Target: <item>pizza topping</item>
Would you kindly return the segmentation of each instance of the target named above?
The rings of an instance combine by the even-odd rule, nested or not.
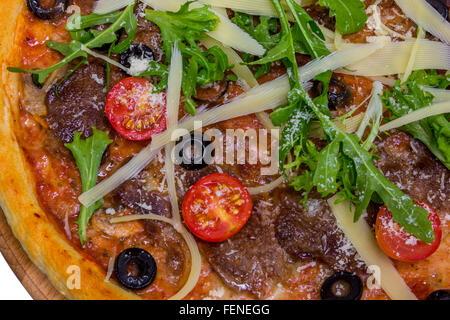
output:
[[[155,279],[157,271],[157,266],[155,261],[151,254],[144,250],[139,248],[128,248],[119,254],[115,262],[114,273],[118,281],[125,287],[132,290],[140,290],[149,286]]]
[[[32,11],[34,15],[40,19],[46,20],[50,20],[55,19],[59,17],[64,13],[66,9],[68,4],[68,0],[55,0],[53,7],[49,8],[45,8],[40,4],[41,0],[27,0],[28,8]]]
[[[104,111],[104,106],[106,99],[105,95],[103,91],[106,83],[104,68],[99,62],[92,62],[82,66],[61,83],[52,87],[48,92],[45,103],[47,108],[49,128],[52,129],[53,134],[65,143],[72,142],[75,132],[82,132],[84,138],[91,136],[93,126],[102,131],[111,129]]]
[[[385,91],[383,101],[387,108],[392,114],[391,119],[392,121],[381,127],[382,131],[400,127],[400,130],[407,132],[426,145],[431,152],[450,170],[450,123],[446,114],[450,112],[450,105],[449,100],[433,105],[434,96],[422,88],[423,86],[439,88],[446,88],[450,82],[450,75],[444,76],[439,75],[435,72],[422,71],[415,71],[404,84],[398,80],[392,90]]]
[[[448,19],[449,13],[449,9],[447,5],[445,4],[443,0],[425,0],[437,11],[438,11],[441,16],[446,20]]]
[[[334,196],[328,200],[329,205],[332,211],[335,216],[339,226],[345,234],[348,239],[355,248],[368,267],[372,265],[380,267],[381,277],[381,287],[392,300],[417,300],[417,298],[402,278],[390,259],[387,257],[379,247],[371,229],[364,219],[360,219],[356,222],[353,221],[354,209],[348,201],[342,201],[338,203],[338,196]]]
[[[103,155],[108,145],[112,142],[109,138],[107,133],[98,130],[93,127],[93,135],[82,141],[80,132],[75,133],[72,143],[64,145],[72,152],[81,176],[82,187],[82,191],[85,192],[96,185],[98,176],[99,169]],[[102,201],[100,200],[89,207],[81,206],[77,223],[78,227],[78,234],[80,238],[80,242],[84,246],[86,242],[86,233],[88,224],[95,211],[101,207]]]
[[[164,92],[157,93],[153,93],[153,86],[148,80],[130,77],[123,80],[114,86],[108,93],[105,110],[107,116],[111,124],[120,135],[127,139],[138,141],[149,140],[152,136],[166,130],[166,96]]]
[[[450,45],[450,25],[448,22],[428,1],[424,0],[413,1],[407,0],[395,0],[395,1],[405,14],[415,22],[429,32],[444,42]]]
[[[450,301],[450,290],[448,289],[442,289],[444,290],[439,290],[435,291],[428,296],[427,299],[428,300],[437,300]]]
[[[393,220],[392,215],[385,205],[380,210],[378,214],[375,228],[377,241],[381,249],[389,256],[394,259],[406,262],[412,262],[422,260],[433,254],[438,248],[440,244],[442,235],[440,219],[436,212],[427,204],[423,202],[418,202],[417,204],[426,209],[429,214],[428,218],[432,222],[434,232],[436,236],[434,242],[428,243],[421,241],[409,233],[408,233]]]
[[[209,175],[199,180],[189,191],[185,197],[183,204],[183,217],[186,224],[192,233],[203,240],[211,242],[221,242],[227,240],[238,232],[245,224],[250,216],[252,208],[252,200],[246,188],[242,185],[240,181],[226,174],[217,173]]]
[[[179,150],[179,156],[182,161],[180,165],[185,169],[191,171],[204,169],[208,164],[205,162],[206,150],[210,142],[209,143],[203,140],[202,137],[194,133],[189,136],[182,138],[182,140],[177,146],[177,150]]]
[[[305,259],[312,258],[319,260],[327,264],[335,271],[341,271],[345,270],[353,272],[363,272],[363,263],[357,259],[356,251],[346,239],[344,233],[339,230],[336,220],[331,211],[326,201],[320,198],[319,194],[313,194],[304,205],[301,203],[302,195],[295,191],[283,190],[280,196],[280,213],[275,221],[275,234],[279,244],[294,261],[300,261]]]
[[[362,295],[363,289],[363,284],[361,279],[356,275],[352,273],[346,272],[341,271],[341,272],[336,273],[326,279],[321,288],[320,293],[322,300],[360,300]]]
[[[220,12],[202,4],[191,4],[192,7],[198,9],[207,10],[216,16],[218,19],[216,28],[212,30],[207,30],[209,36],[219,41],[227,46],[243,52],[260,56],[265,53],[265,49],[258,42],[229,20],[228,17],[220,13]],[[157,1],[159,0],[142,0],[156,10],[174,12],[180,9],[187,4],[176,0]]]
[[[129,49],[120,55],[120,62],[122,65],[130,70],[130,75],[140,75],[149,68],[150,61],[154,61],[154,55],[152,50],[147,46],[143,44],[132,44]]]

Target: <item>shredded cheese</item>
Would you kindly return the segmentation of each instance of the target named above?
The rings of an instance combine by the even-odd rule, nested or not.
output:
[[[381,286],[391,299],[396,300],[417,300],[417,298],[406,284],[394,266],[392,262],[380,249],[373,233],[368,224],[362,219],[355,223],[353,222],[354,212],[354,207],[350,211],[351,205],[347,200],[336,204],[338,197],[334,196],[327,201],[337,220],[339,226],[352,244],[367,266],[378,266],[381,270]]]
[[[256,87],[222,106],[188,119],[175,128],[169,129],[162,133],[153,137],[152,143],[144,149],[124,166],[117,171],[111,176],[80,196],[79,201],[86,206],[90,206],[127,180],[135,176],[146,167],[159,152],[159,150],[171,141],[173,132],[178,129],[185,129],[189,131],[193,130],[195,121],[202,121],[204,127],[216,123],[246,115],[273,109],[287,102],[286,96],[289,91],[289,81],[286,75],[277,79]],[[302,81],[307,82],[327,70],[334,70],[365,58],[383,46],[380,44],[370,44],[360,47],[358,47],[334,53],[326,57],[312,61],[298,70]]]
[[[271,183],[266,185],[260,186],[259,187],[247,188],[251,196],[258,195],[258,194],[270,192],[278,187],[283,184],[284,180],[283,176],[278,178]]]
[[[447,101],[435,104],[428,107],[422,108],[414,111],[404,116],[390,122],[380,127],[380,131],[386,131],[398,128],[406,125],[429,117],[443,114],[450,113],[450,102],[448,99]]]
[[[433,102],[436,103],[450,101],[450,90],[442,89],[427,87],[423,86],[422,89],[430,93],[434,96]]]
[[[450,45],[450,25],[448,21],[442,16],[425,0],[394,0],[397,4],[407,16],[419,25],[432,34],[444,42]]]
[[[402,83],[406,82],[409,77],[413,71],[416,62],[417,54],[421,42],[420,40],[425,38],[425,33],[423,29],[419,27],[418,29],[418,33],[417,38],[412,48],[410,57],[404,74],[402,78]]]
[[[111,277],[114,270],[114,264],[116,256],[116,252],[117,248],[115,246],[113,250],[111,253],[111,254],[110,258],[108,262],[108,266],[106,276],[104,280],[104,282],[109,282]]]
[[[346,69],[340,70],[338,72],[347,74],[371,77],[400,74],[404,74],[407,69],[412,50],[415,44],[418,46],[414,65],[412,70],[431,69],[439,69],[450,70],[450,46],[440,42],[427,40],[423,40],[412,41],[396,42],[384,44],[383,48],[379,50],[374,54],[365,59],[361,60],[356,63],[347,65]],[[344,49],[356,48],[360,46],[367,46],[367,44],[343,44]]]
[[[242,52],[248,53],[253,55],[260,56],[264,55],[266,51],[258,42],[232,22],[227,16],[212,8],[209,9],[219,17],[220,21],[216,29],[208,33],[209,36],[219,41],[225,45],[233,48]],[[187,1],[183,0],[166,0],[162,1],[158,0],[141,0],[156,10],[165,11],[178,11],[181,6]],[[193,2],[190,7],[200,7],[203,5]]]
[[[247,13],[252,15],[265,16],[276,17],[277,15],[270,0],[200,0],[200,2],[204,3],[215,7],[228,8],[234,11]],[[315,2],[315,0],[295,0],[298,4],[302,6],[306,6],[311,4]]]
[[[178,114],[180,102],[183,71],[183,62],[181,53],[177,45],[174,45],[169,74],[167,96],[167,127],[172,128],[176,127],[178,120]],[[165,152],[166,161],[165,162],[165,170],[168,187],[168,191],[172,209],[172,218],[179,223],[181,221],[178,204],[175,180],[175,174],[174,163],[172,160],[172,151],[175,146],[175,142],[171,141],[166,145]]]
[[[129,69],[125,67],[121,64],[114,60],[104,55],[98,53],[90,49],[83,44],[82,46],[81,44],[81,49],[87,53],[95,57],[103,60],[113,65],[130,74],[130,69]]]
[[[228,47],[223,46],[220,42],[212,38],[208,37],[201,41],[203,45],[208,48],[208,49],[212,47],[217,46],[227,55],[229,62],[233,67],[232,71],[243,81],[244,81],[246,85],[250,87],[254,87],[258,85],[258,83],[250,69],[245,65],[244,66],[243,61],[239,55],[232,49]]]

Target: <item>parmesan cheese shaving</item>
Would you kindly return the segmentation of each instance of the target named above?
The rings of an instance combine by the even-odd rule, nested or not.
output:
[[[88,48],[83,44],[82,43],[81,48],[82,50],[91,55],[95,57],[103,60],[117,67],[130,74],[130,70],[121,64],[114,60],[104,55],[98,53]]]
[[[327,201],[337,220],[338,224],[348,239],[352,244],[367,266],[378,266],[381,270],[381,286],[391,299],[396,300],[417,300],[417,298],[406,284],[394,266],[392,262],[381,250],[378,245],[374,235],[368,224],[362,219],[355,223],[353,221],[354,213],[349,208],[351,207],[349,201],[344,201],[337,204],[338,197],[334,196]]]
[[[209,9],[219,17],[220,21],[216,29],[208,33],[209,36],[219,41],[225,45],[233,48],[242,52],[248,53],[253,55],[260,56],[264,55],[266,51],[258,42],[232,22],[227,16],[222,14],[218,11],[211,8]],[[162,1],[158,0],[141,0],[156,10],[165,11],[178,11],[182,5],[187,1],[183,0],[166,0]],[[190,7],[200,7],[203,5],[193,2]]]
[[[450,101],[450,90],[434,88],[427,87],[423,86],[422,89],[430,93],[434,96],[433,102],[436,103]]]
[[[265,16],[276,17],[277,15],[270,0],[200,0],[200,2],[210,5],[215,7],[228,8],[234,11],[242,12],[253,15]],[[311,4],[315,2],[315,0],[295,0],[298,4],[302,6],[306,6]]]
[[[181,53],[177,45],[174,45],[173,52],[169,72],[167,96],[167,124],[168,128],[175,128],[178,122],[178,114],[180,102],[181,91],[183,72],[183,62]],[[174,163],[172,160],[172,151],[176,144],[172,141],[166,145],[165,152],[166,161],[165,162],[165,171],[167,180],[168,190],[172,211],[172,218],[179,223],[181,221],[178,204],[175,180],[175,172]]]
[[[99,14],[104,14],[121,9],[129,5],[131,5],[136,1],[134,0],[99,0],[96,4],[94,9],[94,13]]]
[[[114,261],[115,263],[116,252],[117,248],[115,246],[112,252],[109,260],[108,265],[106,276],[104,280],[104,282],[109,282],[111,277],[114,270]]]
[[[446,19],[442,16],[425,0],[395,0],[395,1],[405,14],[415,22],[429,32],[444,42],[450,45],[450,25]]]
[[[202,259],[196,242],[192,235],[180,224],[171,219],[153,214],[148,214],[144,215],[131,215],[112,219],[109,221],[113,224],[117,223],[121,223],[139,220],[152,220],[164,222],[169,224],[173,226],[178,233],[183,237],[189,249],[191,256],[191,267],[190,274],[188,279],[182,288],[173,296],[168,300],[180,300],[190,293],[195,286],[198,281],[200,275],[201,267],[201,263]]]
[[[407,66],[406,70],[402,78],[402,83],[406,82],[409,77],[413,71],[415,64],[419,47],[421,43],[421,41],[420,40],[425,38],[425,33],[422,28],[418,27],[418,33],[417,38],[413,46],[412,50]]]
[[[279,177],[279,178],[272,182],[272,183],[262,186],[250,188],[247,188],[247,189],[252,196],[257,195],[262,193],[266,193],[270,192],[280,186],[284,182],[284,178],[283,177]]]
[[[79,201],[86,206],[90,206],[127,180],[135,176],[148,165],[159,152],[160,149],[170,142],[174,131],[181,128],[190,131],[194,130],[194,123],[201,120],[204,127],[216,123],[246,115],[273,109],[287,102],[286,96],[290,88],[287,76],[285,75],[277,79],[256,87],[252,89],[222,106],[196,116],[185,121],[175,128],[169,129],[162,133],[154,136],[151,144],[144,149],[124,166],[111,176],[80,196]],[[302,81],[307,82],[327,70],[334,70],[365,58],[373,53],[383,45],[380,44],[371,44],[337,52],[323,58],[315,60],[300,68],[299,73]]]
[[[230,65],[234,65],[232,71],[243,81],[250,87],[254,87],[258,85],[258,83],[250,69],[245,65],[243,65],[243,61],[239,55],[232,49],[228,47],[223,46],[220,42],[212,38],[209,37],[202,40],[202,44],[206,46],[208,49],[212,47],[217,46],[227,55]]]
[[[406,125],[429,117],[443,114],[450,113],[450,101],[446,101],[432,105],[428,107],[422,108],[412,112],[404,116],[390,122],[380,127],[380,131],[386,131],[398,128]]]
[[[407,69],[409,59],[414,45],[418,44],[417,52],[415,56],[415,62],[412,70],[431,69],[441,69],[450,70],[450,47],[440,42],[427,40],[419,40],[415,41],[407,41],[384,44],[384,47],[371,56],[356,63],[347,65],[346,70],[339,70],[338,72],[347,74],[371,77],[400,74],[404,74]],[[343,44],[343,47],[347,49],[368,45],[364,44]]]

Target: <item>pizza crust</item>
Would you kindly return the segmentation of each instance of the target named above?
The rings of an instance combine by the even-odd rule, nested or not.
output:
[[[14,234],[32,261],[40,270],[46,274],[55,288],[68,298],[75,299],[141,299],[135,294],[125,290],[112,282],[105,282],[105,271],[97,264],[73,248],[64,236],[51,221],[39,204],[35,188],[35,181],[14,132],[14,126],[18,118],[19,94],[21,86],[20,75],[8,72],[6,68],[11,65],[20,65],[20,58],[16,34],[20,28],[18,21],[25,2],[21,0],[3,0],[0,9],[0,17],[7,17],[8,23],[3,23],[0,32],[0,55],[1,63],[0,98],[0,205]],[[79,266],[81,278],[80,289],[69,289],[66,283],[71,274],[69,266]]]

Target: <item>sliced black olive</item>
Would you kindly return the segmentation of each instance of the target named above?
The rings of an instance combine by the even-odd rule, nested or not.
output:
[[[439,290],[435,291],[428,296],[427,299],[428,300],[438,300],[449,301],[450,299],[450,290],[448,289],[441,289],[443,290]]]
[[[228,90],[229,85],[229,81],[225,79],[221,81],[217,81],[197,88],[197,92],[196,99],[200,101],[213,103],[216,102],[224,96]]]
[[[38,19],[49,20],[55,19],[61,16],[65,11],[67,7],[68,1],[69,0],[55,0],[55,3],[53,7],[47,9],[42,7],[40,3],[40,0],[27,0],[27,3],[28,7]]]
[[[447,20],[449,16],[449,10],[447,6],[443,1],[439,0],[427,0],[427,2],[437,10],[442,17]]]
[[[335,78],[332,78],[329,85],[328,95],[329,105],[329,109],[334,111],[340,108],[346,107],[350,100],[352,93],[350,87],[345,83]],[[320,81],[313,87],[313,94],[317,96],[321,95],[323,91],[323,85]]]
[[[363,284],[360,278],[356,275],[352,273],[346,272],[337,272],[324,281],[320,292],[322,300],[360,300],[363,290]]]
[[[114,269],[117,280],[126,288],[134,290],[140,290],[150,285],[155,279],[157,270],[157,266],[155,261],[151,254],[144,250],[139,248],[130,248],[121,252],[118,256],[115,262],[115,267]]]
[[[32,82],[37,88],[42,89],[43,85],[39,82],[39,76],[36,74],[32,74],[31,76]]]
[[[131,64],[131,59],[134,58],[141,60],[154,60],[154,55],[152,50],[147,46],[143,44],[132,44],[129,49],[124,52],[120,55],[120,62],[124,67],[129,68],[130,68]]]
[[[181,160],[180,166],[187,170],[191,171],[200,170],[206,167],[208,164],[206,160],[206,154],[205,156],[206,149],[211,142],[203,140],[201,133],[191,133],[190,137],[184,138],[179,142],[177,146],[177,150],[179,150],[179,156]]]

